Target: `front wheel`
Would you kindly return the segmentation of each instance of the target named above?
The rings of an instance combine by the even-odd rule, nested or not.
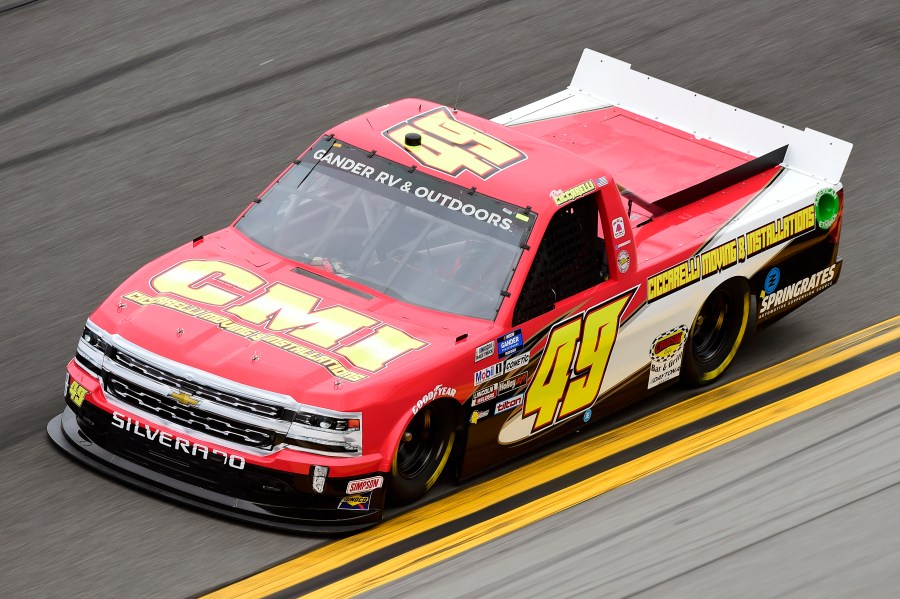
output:
[[[437,403],[424,407],[413,417],[403,434],[393,461],[389,498],[392,503],[403,504],[412,502],[422,497],[433,486],[440,476],[450,457],[456,431],[456,424],[453,411],[443,404]]]
[[[691,328],[683,360],[681,378],[689,384],[698,386],[710,383],[720,376],[731,363],[749,327],[753,312],[752,299],[749,286],[744,279],[732,279],[717,287],[706,300],[697,315]]]

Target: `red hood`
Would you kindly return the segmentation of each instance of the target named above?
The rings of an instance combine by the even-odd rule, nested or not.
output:
[[[337,280],[330,283],[314,271],[312,277],[293,271],[298,266],[253,244],[233,229],[226,229],[179,248],[146,265],[121,285],[90,317],[101,328],[151,352],[237,382],[293,396],[301,402],[317,395],[316,405],[338,409],[352,407],[363,395],[346,391],[364,389],[367,397],[377,384],[379,396],[403,385],[407,373],[418,372],[409,366],[427,355],[440,358],[432,363],[446,361],[456,350],[458,336],[468,333],[470,342],[493,323],[415,307]],[[307,300],[301,314],[310,318],[305,326],[278,329],[289,319],[279,321],[271,309],[272,287]],[[246,306],[255,301],[270,319],[248,320]],[[216,273],[203,277],[204,268],[211,263],[219,267]],[[331,345],[313,343],[325,338],[338,339]]]

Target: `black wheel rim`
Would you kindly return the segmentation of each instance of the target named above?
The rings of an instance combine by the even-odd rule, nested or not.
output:
[[[397,452],[397,471],[400,476],[411,480],[419,476],[438,460],[443,450],[444,442],[441,429],[440,417],[435,411],[429,408],[425,408],[416,415],[410,423],[405,432]]]
[[[702,307],[694,324],[692,333],[694,354],[699,362],[711,362],[728,345],[729,321],[729,304],[727,294],[721,291],[717,291],[709,297]]]

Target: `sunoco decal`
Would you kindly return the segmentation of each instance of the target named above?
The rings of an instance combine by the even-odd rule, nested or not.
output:
[[[345,496],[338,505],[338,509],[344,510],[367,511],[369,510],[371,495],[366,493],[364,494],[356,494]]]
[[[651,345],[650,352],[650,371],[648,385],[648,389],[674,378],[679,374],[688,331],[686,326],[681,325],[663,333],[655,338]]]
[[[653,302],[709,276],[719,273],[763,251],[815,229],[816,225],[815,205],[809,205],[799,210],[770,222],[765,225],[686,260],[648,278],[647,282],[648,302]]]
[[[792,284],[767,294],[764,288],[760,293],[760,297],[758,318],[763,319],[773,316],[813,296],[831,286],[838,273],[839,264],[832,265]],[[768,283],[769,277],[776,268],[774,268],[765,276]]]

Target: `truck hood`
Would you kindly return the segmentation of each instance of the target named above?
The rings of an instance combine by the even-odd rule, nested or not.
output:
[[[383,387],[379,394],[402,386],[412,373],[421,373],[421,366],[411,366],[429,356],[438,364],[487,334],[493,323],[412,306],[286,260],[254,244],[231,227],[181,247],[146,265],[122,284],[92,315],[91,320],[105,331],[156,355],[247,385],[289,395],[301,402],[315,394],[317,404],[338,409],[348,406],[348,398],[364,396],[376,386]],[[349,389],[366,389],[367,393],[345,393]],[[461,344],[459,338],[467,334],[469,343]]]

